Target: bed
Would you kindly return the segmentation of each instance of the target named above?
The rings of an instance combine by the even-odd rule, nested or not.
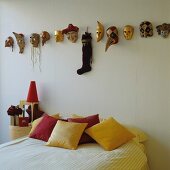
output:
[[[34,139],[27,137],[25,137],[6,143],[0,145],[0,164],[1,170],[148,170],[147,157],[145,153],[144,144],[132,140],[125,144],[124,144],[118,148],[111,151],[105,151],[101,146],[96,143],[86,144],[79,145],[76,150],[72,150],[56,147],[51,147],[45,146],[45,142],[40,140]]]

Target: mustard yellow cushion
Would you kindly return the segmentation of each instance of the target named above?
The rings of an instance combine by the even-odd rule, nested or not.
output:
[[[120,124],[114,119],[111,117],[107,119],[98,124],[95,125],[85,130],[85,132],[100,144],[105,150],[110,151],[118,147],[132,139],[134,137],[135,137],[132,133],[128,131],[125,127]]]
[[[148,138],[146,134],[140,129],[136,127],[134,127],[126,126],[126,127],[129,131],[135,135],[135,139],[134,137],[133,140],[139,143],[140,142],[144,142],[148,140]]]
[[[47,143],[45,144],[48,146],[60,147],[68,149],[77,149],[78,144],[81,136],[88,123],[83,123],[67,122],[59,120],[58,120]]]
[[[41,121],[43,117],[39,117],[41,118],[35,119],[32,123],[32,127],[30,132],[28,133],[30,134],[34,131],[37,126]],[[58,113],[57,114],[49,115],[57,119],[61,118],[60,117]]]
[[[55,113],[57,114],[48,115],[54,118],[59,119],[60,118],[60,114],[59,113]]]
[[[37,126],[41,121],[43,117],[41,117],[37,119],[32,122],[32,126],[31,130],[29,134],[30,134],[34,131]]]

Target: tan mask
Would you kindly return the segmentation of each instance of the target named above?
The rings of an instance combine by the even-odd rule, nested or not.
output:
[[[36,33],[32,33],[30,37],[30,43],[32,44],[31,49],[31,59],[33,66],[34,69],[35,67],[36,66],[34,65],[39,64],[39,69],[41,72],[41,67],[40,60],[41,62],[40,57],[41,53],[40,52],[40,45],[39,47],[40,41],[40,35]]]
[[[71,24],[69,24],[67,28],[63,30],[62,29],[62,33],[67,35],[68,40],[72,42],[73,43],[75,43],[76,42],[78,38],[78,34],[79,28],[78,27]]]
[[[78,33],[74,31],[71,31],[66,34],[69,41],[72,41],[70,42],[75,43],[77,41],[78,37]]]
[[[62,42],[64,39],[64,33],[63,35],[61,30],[57,30],[56,32],[55,30],[55,36],[56,42]]]
[[[24,52],[25,44],[24,35],[23,34],[19,34],[14,32],[12,33],[15,35],[17,42],[18,45],[20,50],[19,53],[23,53]]]
[[[12,47],[12,52],[13,50],[14,41],[13,38],[9,36],[5,42],[5,47]]]
[[[160,34],[163,38],[167,38],[170,32],[170,24],[164,23],[161,25],[156,26],[156,27],[158,34],[159,36]]]
[[[145,21],[141,22],[141,23],[139,27],[140,31],[140,33],[141,37],[145,37],[145,38],[153,36],[153,28],[152,24],[148,21]]]
[[[102,24],[98,21],[97,22],[98,24],[96,30],[96,37],[98,43],[103,37],[104,35],[104,28]]]
[[[31,43],[33,47],[38,47],[40,42],[40,35],[36,33],[33,33],[32,35],[31,33],[30,42]]]
[[[42,45],[43,47],[45,43],[49,40],[50,40],[50,35],[47,31],[43,31],[41,35],[42,41]]]
[[[109,27],[106,31],[107,37],[108,37],[105,49],[106,52],[108,48],[112,45],[118,43],[118,39],[119,41],[118,36],[118,31],[116,27],[114,26]]]
[[[130,26],[131,25],[126,25],[124,28],[123,33],[126,40],[131,40],[134,32],[134,27]]]

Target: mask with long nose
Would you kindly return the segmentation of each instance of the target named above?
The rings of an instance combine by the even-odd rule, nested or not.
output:
[[[106,44],[105,51],[107,51],[107,50],[111,45],[116,44],[117,44],[119,39],[118,36],[118,31],[116,27],[114,26],[109,27],[106,31],[106,33],[108,38]]]

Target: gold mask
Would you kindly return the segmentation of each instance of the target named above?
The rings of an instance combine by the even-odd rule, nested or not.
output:
[[[134,32],[134,27],[130,26],[131,25],[126,25],[124,28],[123,33],[126,40],[131,40]]]
[[[55,36],[56,42],[62,42],[64,39],[64,33],[63,35],[61,30],[57,30],[56,32],[55,30]]]
[[[98,21],[97,22],[98,24],[96,30],[96,37],[98,43],[103,37],[104,35],[104,28],[102,24]]]

